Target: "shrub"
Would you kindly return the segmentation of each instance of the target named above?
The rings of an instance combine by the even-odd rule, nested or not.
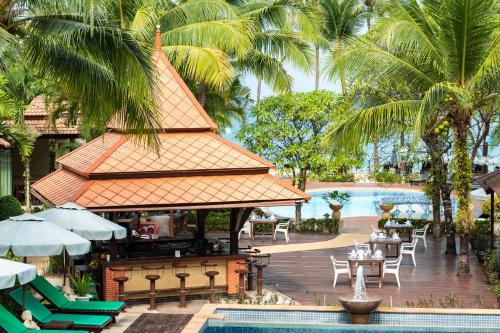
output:
[[[205,224],[207,231],[229,231],[230,219],[230,209],[226,209],[222,210],[213,211],[209,213],[206,219]]]
[[[301,225],[296,225],[293,227],[295,231],[302,232],[314,232],[323,233],[338,234],[340,227],[340,221],[331,219],[328,214],[325,214],[323,218],[320,219],[312,218],[302,221]]]
[[[390,171],[385,170],[380,172],[374,173],[370,176],[377,182],[382,183],[397,183],[401,182],[401,175],[395,173]]]
[[[348,193],[335,190],[322,195],[322,199],[326,201],[327,203],[331,204],[335,202],[342,203],[340,204],[345,204],[350,201],[350,196]]]
[[[408,219],[412,224],[414,228],[415,229],[419,229],[423,228],[426,224],[430,224],[433,222],[426,219],[412,218],[391,218],[390,220],[397,223],[405,223]],[[388,219],[380,219],[377,224],[379,229],[383,229]],[[430,225],[426,233],[432,233],[432,228]],[[441,223],[441,230],[443,233],[444,229],[444,223]]]
[[[488,248],[489,244],[490,236],[490,221],[486,219],[476,219],[474,224],[474,228],[471,234],[470,238],[470,242],[473,249],[480,251],[484,251]]]
[[[322,182],[355,182],[355,175],[352,173],[344,173],[340,174],[332,174],[324,176],[319,179]]]
[[[20,215],[24,213],[24,211],[21,206],[20,202],[13,196],[8,195],[0,198],[0,221],[2,221],[9,218],[10,217]]]
[[[488,199],[484,201],[482,205],[482,216],[489,217],[490,215],[491,202],[490,199]],[[496,197],[495,198],[495,223],[500,223],[500,198]]]

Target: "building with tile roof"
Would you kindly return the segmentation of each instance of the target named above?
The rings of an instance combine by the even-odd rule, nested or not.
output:
[[[160,117],[156,129],[160,141],[159,155],[139,143],[116,122],[109,125],[109,132],[65,155],[58,160],[62,168],[35,183],[33,187],[33,194],[45,203],[56,205],[72,201],[95,211],[126,211],[135,210],[221,208],[287,205],[310,199],[308,195],[271,175],[269,171],[274,168],[273,164],[216,134],[217,126],[208,115],[165,56],[158,44],[153,53],[153,62],[156,67],[156,99]]]

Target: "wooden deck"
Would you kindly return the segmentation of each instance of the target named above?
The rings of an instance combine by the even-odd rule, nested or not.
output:
[[[443,238],[441,242],[435,242],[429,237],[427,241],[428,249],[424,250],[423,244],[419,242],[416,254],[417,267],[414,268],[409,257],[405,256],[400,269],[401,288],[398,288],[394,276],[387,276],[382,287],[371,286],[367,289],[369,294],[383,296],[385,305],[390,305],[391,299],[394,306],[418,306],[419,298],[427,300],[426,304],[420,305],[439,307],[450,303],[449,299],[451,294],[453,298],[457,297],[462,306],[469,307],[481,307],[498,308],[498,302],[494,294],[489,288],[485,276],[483,267],[477,262],[475,255],[471,253],[471,264],[472,276],[468,278],[460,278],[456,276],[456,258],[444,256],[445,243]],[[333,249],[280,253],[272,254],[270,266],[264,271],[264,282],[269,289],[273,289],[285,294],[304,305],[315,305],[319,300],[322,305],[325,299],[327,305],[338,304],[337,299],[339,295],[352,293],[347,275],[340,275],[336,288],[332,288],[333,276],[331,261],[329,256],[333,254],[338,260],[345,260],[352,247]],[[351,218],[344,221],[346,231],[369,229],[374,222],[374,218]],[[323,234],[302,234],[290,233],[290,243],[299,243],[323,241],[333,237]],[[272,242],[270,236],[258,237],[252,244],[257,247],[265,245],[284,244],[282,240]],[[241,239],[240,246],[246,246],[250,241]],[[361,242],[366,240],[356,239]]]

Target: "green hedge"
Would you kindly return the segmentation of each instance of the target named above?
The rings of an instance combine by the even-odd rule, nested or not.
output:
[[[24,213],[24,211],[21,206],[20,202],[13,196],[8,195],[0,198],[0,221],[2,221],[9,218],[10,217],[20,215]]]
[[[400,174],[397,174],[393,172],[384,170],[384,171],[376,173],[371,174],[371,178],[380,183],[400,183],[402,179]]]
[[[426,219],[410,218],[411,219],[405,218],[391,218],[390,220],[397,223],[405,223],[408,219],[412,224],[414,228],[415,229],[419,229],[423,228],[426,224],[432,224],[432,221],[430,221]],[[383,229],[388,219],[380,219],[377,224],[379,229]],[[432,233],[432,226],[429,226],[427,233]],[[441,231],[444,231],[444,223],[441,223]]]
[[[206,230],[209,231],[229,231],[230,217],[230,211],[231,210],[227,209],[226,210],[222,210],[210,212],[207,217],[205,222]]]
[[[326,213],[325,217],[318,219],[314,218],[306,219],[308,220],[303,220],[301,224],[293,226],[293,230],[300,232],[312,232],[323,233],[338,234],[340,227],[340,221],[336,220],[332,220]]]
[[[355,180],[355,175],[352,173],[348,173],[344,174],[338,174],[326,175],[319,178],[319,181],[324,182],[354,182]]]
[[[490,240],[490,221],[487,219],[476,219],[474,224],[474,228],[472,232],[470,237],[470,241],[472,248],[478,251],[484,251],[488,249]]]

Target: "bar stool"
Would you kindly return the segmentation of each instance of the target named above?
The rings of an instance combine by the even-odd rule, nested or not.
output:
[[[185,270],[188,266],[186,264],[182,264],[178,262],[172,264],[173,272],[177,278],[179,278],[180,282],[179,297],[179,307],[183,308],[187,306],[186,297],[187,292],[186,285],[186,278],[190,276],[190,274],[185,272]]]
[[[234,271],[239,275],[239,302],[241,305],[244,301],[245,297],[245,276],[248,272],[247,267],[246,269],[247,263],[248,262],[245,261],[241,262],[237,262],[239,268]]]
[[[251,258],[247,258],[247,266],[248,270],[247,281],[247,290],[249,291],[253,291],[254,289],[254,278],[253,263],[253,259]],[[260,254],[261,251],[258,249],[256,249],[249,248],[244,250],[245,253],[250,255],[251,256],[258,254]]]
[[[252,256],[254,260],[253,265],[257,267],[257,294],[258,296],[262,296],[263,283],[263,269],[269,265],[270,261],[271,254],[257,254]]]
[[[208,277],[209,277],[210,303],[216,303],[216,297],[215,278],[218,274],[219,276],[219,271],[216,271],[215,268],[218,264],[212,264],[207,261],[204,261],[200,263],[201,267],[202,273]]]
[[[131,279],[126,275],[128,271],[129,272],[132,272],[132,267],[129,266],[125,267],[109,267],[110,271],[121,272],[125,273],[123,274],[125,275],[115,276],[112,280],[118,283],[118,297],[119,301],[125,302],[125,296],[124,286],[125,282],[129,281]]]
[[[157,293],[155,285],[156,284],[156,280],[163,278],[164,272],[164,265],[159,265],[161,266],[141,266],[142,270],[143,276],[145,279],[149,280],[150,283],[149,302],[150,303],[149,310],[155,310],[156,308],[156,297]],[[144,275],[144,271],[146,271],[147,275]]]

